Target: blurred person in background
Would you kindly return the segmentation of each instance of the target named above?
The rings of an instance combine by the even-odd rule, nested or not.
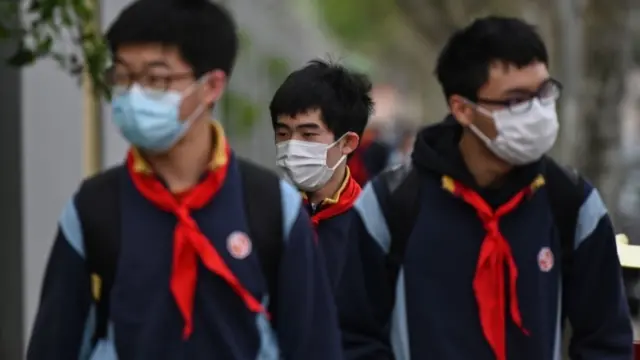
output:
[[[612,224],[599,193],[581,175],[562,167],[545,155],[556,141],[559,126],[555,105],[562,86],[549,75],[547,49],[534,27],[516,18],[492,17],[481,18],[453,34],[439,56],[436,71],[451,113],[442,123],[420,130],[410,164],[381,174],[366,186],[354,208],[358,218],[353,220],[351,247],[336,294],[347,359],[543,360],[560,359],[562,327],[566,319],[573,329],[569,353],[571,359],[628,360],[632,358],[632,333]]]
[[[109,76],[113,86],[112,112],[114,122],[131,146],[125,163],[85,180],[63,211],[46,271],[38,312],[27,352],[27,360],[111,359],[210,359],[241,360],[270,359],[325,360],[342,358],[334,301],[310,222],[297,191],[270,172],[235,157],[220,125],[211,118],[212,109],[223,94],[234,64],[239,42],[234,21],[224,9],[208,0],[138,0],[126,7],[111,25],[106,37],[114,58],[114,67]]]
[[[395,146],[393,148],[388,160],[387,167],[392,167],[398,165],[404,164],[410,161],[413,150],[416,134],[416,126],[407,120],[399,120],[395,126],[396,139],[393,142]]]
[[[359,146],[350,158],[347,163],[351,171],[353,178],[363,187],[370,179],[378,174],[386,168],[393,149],[391,145],[384,138],[385,132],[389,131],[389,127],[382,123],[375,120],[364,130]]]
[[[339,65],[316,60],[289,75],[276,92],[270,104],[270,111],[275,134],[277,166],[282,170],[286,178],[300,190],[318,235],[318,241],[324,254],[331,283],[335,284],[339,276],[345,253],[351,208],[362,190],[351,174],[346,164],[348,158],[358,147],[359,142],[372,110],[372,101],[369,95],[371,83],[365,75],[352,72]]]

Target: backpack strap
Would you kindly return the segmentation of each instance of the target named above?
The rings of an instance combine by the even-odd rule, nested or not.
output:
[[[405,251],[408,239],[414,227],[420,206],[419,192],[420,188],[418,173],[410,162],[383,171],[379,176],[372,181],[372,185],[377,197],[391,236],[390,246],[387,258],[387,270],[390,288],[394,298],[399,271],[403,263]]]
[[[546,182],[550,203],[555,225],[558,231],[561,245],[562,276],[563,284],[567,284],[572,272],[575,232],[579,211],[584,199],[584,194],[585,180],[575,169],[561,166],[549,157],[545,164]]]
[[[97,317],[96,328],[92,338],[94,345],[98,340],[107,338],[110,302],[110,293],[114,280],[120,245],[120,179],[124,166],[120,165],[86,179],[82,184],[76,196],[75,202],[81,223],[87,264],[91,277]]]
[[[277,320],[276,308],[278,303],[277,299],[278,291],[279,265],[283,250],[283,229],[282,204],[280,188],[280,178],[271,171],[245,160],[239,158],[239,165],[244,192],[244,204],[250,231],[250,235],[256,248],[261,264],[269,295],[269,311],[272,317],[272,323]]]

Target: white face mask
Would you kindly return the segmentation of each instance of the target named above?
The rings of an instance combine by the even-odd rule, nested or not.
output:
[[[339,139],[331,144],[326,144],[296,140],[290,140],[281,142],[276,144],[276,165],[284,171],[285,175],[295,186],[301,190],[311,192],[316,191],[323,187],[329,181],[337,167],[346,160],[346,155],[343,155],[333,167],[328,167],[327,162],[327,153],[329,149],[337,144],[341,140]]]
[[[507,109],[490,112],[481,108],[477,110],[493,118],[498,134],[494,140],[490,139],[472,124],[470,128],[486,145],[496,156],[513,165],[523,165],[532,163],[538,160],[551,149],[557,139],[559,127],[555,101],[543,104],[537,99],[533,99],[530,109],[523,113],[513,114]]]

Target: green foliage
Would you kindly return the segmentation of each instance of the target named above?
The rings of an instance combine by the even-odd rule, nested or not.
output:
[[[104,74],[109,61],[109,51],[101,35],[98,23],[98,0],[29,0],[21,16],[17,1],[13,2],[3,1],[0,7],[0,40],[17,39],[18,45],[14,53],[8,60],[9,64],[20,67],[30,65],[40,59],[47,58],[52,58],[62,67],[74,75],[78,75],[84,71],[92,78],[96,95],[109,95],[109,90],[105,83]],[[65,41],[72,41],[75,47],[79,49],[80,54],[58,50],[55,45],[58,40]],[[26,19],[21,25],[18,21],[21,17]]]
[[[244,29],[240,29],[238,32],[239,46],[238,52],[241,54],[245,53],[248,49],[252,47],[252,44],[250,36]]]
[[[240,91],[228,87],[218,104],[221,111],[221,119],[227,132],[242,135],[246,134],[259,119],[260,109],[259,105],[248,96]],[[253,47],[252,40],[249,33],[244,29],[239,29],[238,33],[239,41],[239,57],[242,58],[250,55],[251,48]]]
[[[223,122],[226,128],[241,134],[246,134],[259,119],[260,111],[260,107],[246,95],[237,91],[230,89],[228,89],[221,100],[220,104],[222,112]]]
[[[231,132],[242,135],[247,133],[260,118],[262,111],[262,107],[258,103],[242,92],[228,88],[220,102],[224,126]],[[290,67],[286,59],[279,57],[273,56],[261,58],[261,65],[268,78],[269,83],[278,86],[290,72]]]
[[[268,76],[270,83],[278,86],[282,83],[289,74],[291,70],[290,66],[286,59],[279,57],[268,57],[264,60],[266,67],[266,72]]]
[[[374,63],[371,58],[358,53],[353,53],[346,58],[345,63],[349,68],[359,72],[371,75],[374,71],[374,67],[375,67]]]
[[[640,64],[640,32],[636,32],[638,33],[633,34],[633,38],[632,43],[633,43],[632,48],[632,60],[634,65],[636,65]]]
[[[395,25],[398,20],[397,15],[397,10],[393,0],[316,0],[315,3],[319,13],[331,32],[348,46],[359,48],[365,47],[372,43],[388,41],[391,37]]]

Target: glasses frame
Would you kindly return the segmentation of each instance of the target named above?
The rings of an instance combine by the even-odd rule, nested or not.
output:
[[[542,105],[547,104],[553,101],[557,101],[561,96],[563,87],[560,81],[552,78],[544,82],[529,99],[523,101],[521,100],[497,100],[482,98],[477,98],[475,103],[479,105],[482,104],[500,106],[507,109],[511,114],[520,114],[528,112],[532,108],[533,100],[538,99]],[[543,96],[548,90],[550,85],[555,89],[555,93],[551,96]]]
[[[114,66],[106,71],[105,77],[107,84],[111,89],[126,90],[130,89],[133,84],[139,84],[142,88],[142,89],[154,92],[165,92],[169,90],[175,81],[179,81],[193,78],[194,74],[190,71],[181,73],[177,73],[165,75],[160,75],[150,74],[150,68],[139,72],[126,71],[125,80],[124,82],[115,79],[116,73]]]

